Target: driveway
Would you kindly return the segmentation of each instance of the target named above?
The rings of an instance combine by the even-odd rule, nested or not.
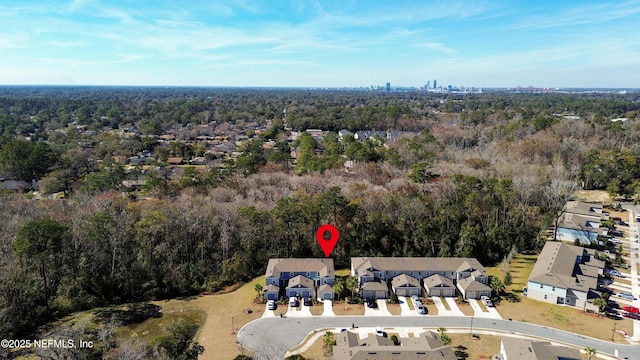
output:
[[[400,316],[413,316],[417,315],[415,310],[411,310],[407,302],[411,300],[406,299],[408,298],[403,296],[398,296],[399,304],[400,304],[401,312]]]
[[[438,316],[442,316],[447,315],[449,314],[449,310],[447,310],[440,297],[431,297],[438,311]]]
[[[323,310],[322,316],[334,317],[335,315],[335,314],[332,309],[332,301],[330,300],[323,300],[324,312]]]
[[[474,311],[474,316],[476,317],[495,318],[500,319],[502,318],[495,308],[496,307],[486,307],[487,311],[484,311],[482,307],[479,303],[478,300],[473,299],[469,299],[468,301]]]
[[[369,308],[369,307],[365,305],[365,309],[364,316],[392,316],[389,312],[386,305],[386,300],[382,299],[377,299],[376,302],[378,306],[377,308]]]
[[[262,318],[275,317],[275,311],[277,311],[277,307],[276,306],[276,310],[269,310],[266,304],[265,303],[265,308],[263,313]]]
[[[449,297],[445,297],[445,301],[446,301],[450,309],[448,315],[457,316],[465,316],[463,312],[459,309],[456,303],[456,298]]]
[[[287,317],[312,317],[311,311],[309,306],[304,306],[301,302],[298,307],[293,307],[289,306],[287,314]]]

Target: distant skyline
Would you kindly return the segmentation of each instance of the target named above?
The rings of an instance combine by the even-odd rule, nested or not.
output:
[[[364,87],[372,86],[419,87],[437,79],[439,86],[512,87],[520,86],[549,87],[639,88],[640,81],[640,0],[612,1],[567,0],[561,1],[390,1],[372,0],[313,1],[243,0],[223,1],[71,0],[23,0],[0,3],[0,85],[119,85],[285,87]]]

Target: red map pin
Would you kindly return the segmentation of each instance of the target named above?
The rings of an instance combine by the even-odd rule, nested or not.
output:
[[[316,237],[317,241],[325,254],[326,257],[329,257],[337,242],[339,238],[339,233],[336,227],[330,224],[325,224],[320,226],[316,233]],[[330,234],[329,240],[325,239],[324,235],[327,230]]]

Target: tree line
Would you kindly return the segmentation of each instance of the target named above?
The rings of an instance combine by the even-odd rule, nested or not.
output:
[[[23,88],[0,92],[0,172],[28,181],[37,180],[41,189],[64,189],[64,199],[33,199],[34,193],[1,193],[0,199],[0,333],[9,338],[32,333],[38,325],[71,312],[106,305],[216,291],[263,274],[269,257],[324,257],[314,238],[317,228],[324,223],[333,223],[340,231],[340,240],[332,254],[338,267],[348,267],[352,256],[471,256],[490,266],[515,250],[534,250],[540,247],[536,234],[554,223],[556,215],[577,187],[607,189],[610,193],[630,197],[637,195],[640,131],[636,95],[511,94],[455,95],[245,90],[90,88],[72,90]],[[144,170],[146,182],[138,197],[126,192],[121,181],[141,175],[142,167],[127,168],[113,160],[113,154],[126,155],[143,150],[169,154],[196,153],[203,150],[182,142],[161,146],[149,135],[127,139],[104,133],[91,136],[74,133],[73,121],[96,127],[132,122],[152,136],[178,124],[224,121],[243,122],[272,120],[271,128],[240,145],[238,158],[218,167],[173,169],[160,165]],[[414,133],[390,144],[374,138],[362,142],[330,134],[319,140],[303,132],[293,144],[286,141],[287,129],[308,127],[324,129],[408,129]],[[610,122],[610,117],[628,117],[627,122]],[[344,160],[354,160],[353,167],[345,172]],[[64,136],[54,135],[61,126],[69,129]],[[298,157],[294,165],[289,155],[294,148]],[[276,143],[272,148],[262,146],[269,139]],[[564,114],[581,116],[576,120],[565,119]]]

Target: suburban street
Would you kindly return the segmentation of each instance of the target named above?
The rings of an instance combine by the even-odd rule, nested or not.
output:
[[[436,330],[440,327],[444,327],[450,330],[457,329],[471,329],[471,317],[427,316],[406,317],[408,316],[380,317],[350,316],[318,317],[302,318],[264,318],[255,320],[245,325],[238,333],[236,340],[244,349],[249,349],[258,355],[257,359],[282,359],[286,351],[302,342],[307,335],[317,330],[323,331],[338,329],[349,329],[353,323],[358,327],[364,327],[373,328],[378,327],[399,329],[404,328],[421,328]],[[616,344],[568,332],[519,321],[514,321],[499,319],[478,318],[473,317],[473,331],[488,330],[494,330],[509,335],[520,335],[544,339],[558,343],[574,345],[580,348],[591,347],[597,349],[599,354],[616,355],[622,357],[636,358],[640,348],[636,345],[626,345]]]
[[[630,249],[629,254],[631,286],[631,292],[637,297],[640,293],[640,288],[638,285],[638,264],[639,248],[638,237],[640,237],[640,222],[636,222],[635,215],[640,213],[640,206],[634,206],[633,211],[629,211],[629,244]],[[640,341],[640,321],[635,320],[633,321],[634,327],[634,332],[632,338],[633,341]],[[633,301],[633,306],[640,307],[640,300]]]

